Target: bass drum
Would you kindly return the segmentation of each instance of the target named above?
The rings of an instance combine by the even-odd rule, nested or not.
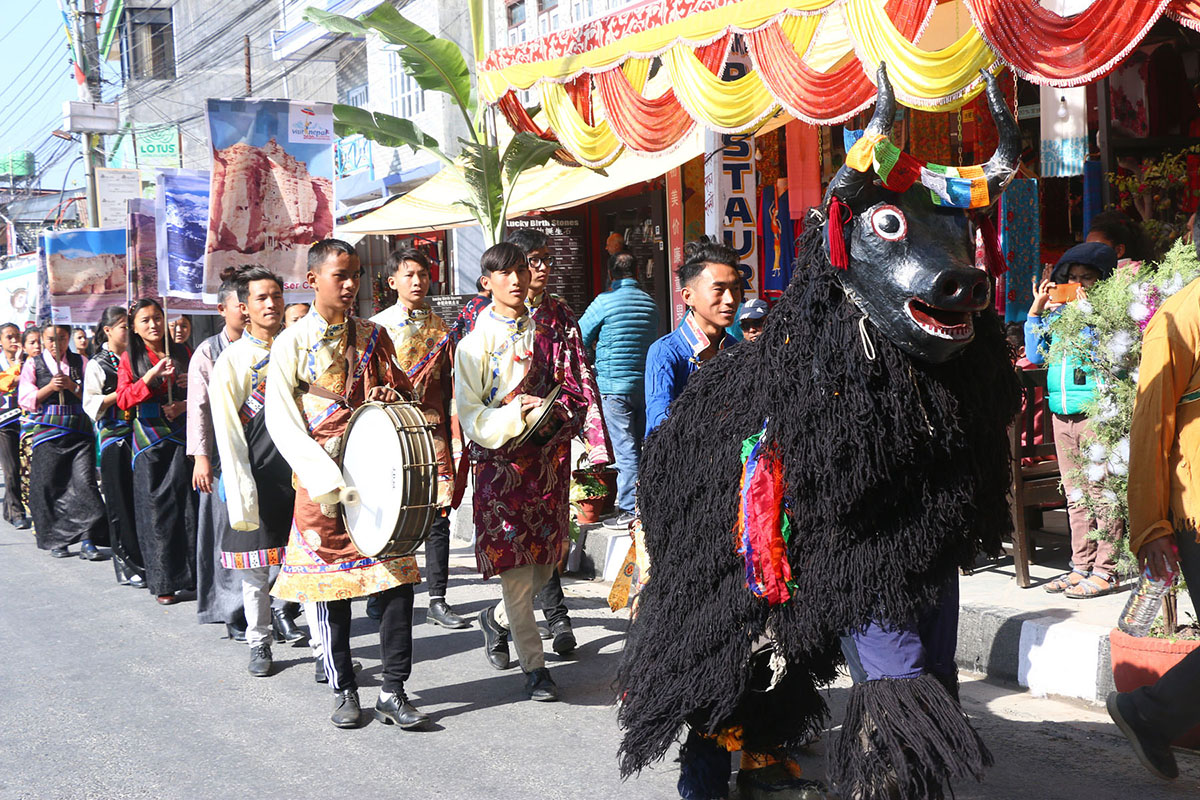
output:
[[[411,403],[390,404],[371,402],[359,407],[352,415],[342,442],[340,464],[346,485],[357,491],[359,503],[342,505],[342,512],[349,536],[361,554],[374,558],[412,555],[427,538],[438,510],[436,505],[438,465],[430,426],[419,408]]]

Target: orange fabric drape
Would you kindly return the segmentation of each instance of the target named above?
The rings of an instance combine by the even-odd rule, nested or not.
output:
[[[670,148],[692,129],[695,123],[676,97],[673,89],[668,89],[657,98],[647,98],[635,90],[622,69],[617,68],[594,75],[602,103],[608,112],[607,119],[617,137],[628,146],[643,152],[659,152]],[[708,70],[716,74],[722,65],[729,46],[729,35],[713,43],[696,49],[697,56]]]
[[[1040,6],[1036,0],[965,0],[977,28],[998,56],[1025,78],[1035,83],[1065,86],[1089,83],[1111,72],[1140,41],[1171,3],[1171,0],[1097,0],[1082,13],[1069,17],[1063,17]]]

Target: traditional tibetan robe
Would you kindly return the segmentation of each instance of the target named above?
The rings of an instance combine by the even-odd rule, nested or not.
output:
[[[455,472],[450,443],[456,437],[451,427],[457,424],[452,412],[453,366],[451,333],[444,321],[427,306],[412,310],[399,303],[373,317],[372,321],[384,326],[392,340],[398,363],[413,384],[414,400],[422,405],[427,422],[431,425],[438,464],[438,507],[450,507],[454,491]]]
[[[556,563],[569,530],[568,505],[570,440],[584,428],[588,404],[579,365],[586,362],[582,347],[561,327],[542,324],[525,315],[513,320],[498,314],[493,305],[481,314],[473,331],[461,340],[455,355],[455,398],[462,430],[468,440],[475,490],[473,503],[478,570],[487,578],[519,566]],[[526,430],[527,416],[513,400],[521,393],[545,398],[556,384],[563,386],[554,408],[557,429],[544,444],[529,442],[519,445],[512,441]]]
[[[110,531],[110,541],[115,555],[132,571],[144,578],[145,572],[137,534],[133,491],[132,448],[132,412],[122,410],[115,403],[102,409],[104,397],[117,391],[119,356],[106,348],[100,350],[88,363],[85,369],[83,407],[94,422],[100,450],[100,465],[101,483]]]
[[[382,326],[365,319],[351,318],[346,323],[330,324],[315,310],[280,334],[272,346],[265,395],[268,433],[295,473],[296,499],[285,561],[271,594],[277,597],[300,602],[341,600],[369,595],[421,580],[413,556],[372,558],[359,554],[349,538],[337,502],[346,485],[336,460],[352,411],[362,405],[370,387],[389,385],[406,395],[411,395],[412,385],[396,364],[392,341]],[[340,397],[330,400],[326,393]],[[354,360],[348,365],[348,352]]]
[[[10,361],[5,354],[0,353],[0,468],[3,472],[6,489],[2,515],[7,522],[16,522],[26,514],[25,496],[21,488],[20,463],[20,425],[22,410],[18,403],[18,387],[21,371],[19,360]]]
[[[65,390],[52,394],[42,403],[38,402],[37,391],[51,383],[57,374],[65,374],[77,384],[82,384],[86,360],[77,354],[67,352],[62,361],[56,361],[48,352],[27,361],[21,375],[19,394],[20,405],[29,413],[27,424],[32,446],[30,493],[29,497],[39,549],[50,549],[88,540],[101,545],[108,545],[108,530],[102,501],[94,479],[95,461],[92,424],[84,412],[79,395]]]
[[[164,377],[157,378],[152,388],[134,375],[128,351],[120,357],[118,369],[118,407],[134,412],[132,453],[136,527],[146,570],[147,588],[153,596],[195,589],[196,573],[196,500],[191,484],[191,466],[185,454],[186,413],[168,421],[163,411],[164,404],[185,399],[185,390],[174,385],[169,388]],[[151,366],[160,360],[153,352],[147,353]]]
[[[220,563],[225,569],[234,570],[276,566],[281,565],[290,530],[295,494],[291,484],[291,469],[271,440],[266,428],[264,393],[270,356],[270,344],[244,332],[242,337],[225,349],[213,367],[209,389],[209,400],[221,464],[220,493],[224,498],[230,523],[220,543]]]
[[[600,393],[593,369],[575,316],[565,301],[548,291],[530,301],[531,315],[534,321],[553,329],[567,343],[567,352],[577,356],[572,370],[577,376],[582,394],[587,406],[581,434],[587,449],[588,461],[595,467],[613,463],[612,448],[603,417]]]

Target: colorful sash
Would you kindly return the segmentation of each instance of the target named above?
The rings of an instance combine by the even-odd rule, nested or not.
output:
[[[239,418],[244,428],[262,411],[265,405],[265,398],[264,393],[266,380],[264,378],[252,391],[239,410]]]
[[[113,406],[95,424],[101,452],[111,444],[127,439],[130,435],[133,429],[129,412],[123,412]]]
[[[185,416],[181,415],[173,423],[162,415],[161,405],[154,403],[142,403],[137,408],[137,414],[132,424],[133,438],[133,456],[134,464],[141,453],[168,440],[180,445],[185,445]]]
[[[376,347],[382,326],[374,325],[366,344],[359,356],[351,376],[347,374],[343,396],[349,398],[357,382],[363,375]],[[308,425],[310,433],[314,431],[335,412],[344,406],[343,402],[331,401],[329,406],[309,420]],[[321,377],[329,373],[337,365],[335,360]],[[357,324],[357,320],[352,319],[349,324]],[[320,378],[313,384],[320,385]],[[346,336],[352,336],[348,330]],[[353,344],[352,338],[349,344]]]
[[[81,405],[44,405],[36,412],[29,415],[21,430],[32,436],[31,445],[34,449],[44,443],[73,434],[91,435],[92,429],[90,420],[86,415]]]

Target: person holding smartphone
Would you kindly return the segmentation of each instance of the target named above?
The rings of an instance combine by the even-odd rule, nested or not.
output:
[[[1025,325],[1025,357],[1033,364],[1045,364],[1055,446],[1067,499],[1072,548],[1071,570],[1055,579],[1044,587],[1048,593],[1061,593],[1072,599],[1089,599],[1118,591],[1115,542],[1125,534],[1122,520],[1097,517],[1081,503],[1084,493],[1099,498],[1101,486],[1078,479],[1080,441],[1089,433],[1089,420],[1084,410],[1095,398],[1096,376],[1087,364],[1075,358],[1046,359],[1050,342],[1049,323],[1066,304],[1054,298],[1061,287],[1074,283],[1075,289],[1066,293],[1079,301],[1099,281],[1111,276],[1117,265],[1117,254],[1109,245],[1097,242],[1087,242],[1068,249],[1055,265],[1048,279],[1035,286],[1034,297]],[[1107,531],[1107,536],[1092,538],[1092,530]]]

